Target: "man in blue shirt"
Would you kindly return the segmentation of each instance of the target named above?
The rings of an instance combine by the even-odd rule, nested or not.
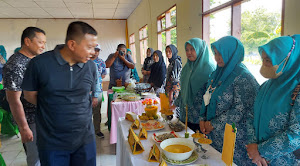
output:
[[[92,97],[90,93],[95,91],[95,83],[97,79],[95,63],[89,60],[94,53],[94,49],[97,43],[97,33],[94,28],[86,23],[80,21],[76,21],[69,24],[66,37],[65,44],[56,46],[54,50],[42,54],[31,60],[24,76],[22,87],[24,91],[25,100],[37,105],[36,123],[37,137],[37,143],[41,164],[45,166],[70,166],[96,166],[96,148],[94,130],[92,119]]]
[[[116,52],[109,55],[105,63],[107,68],[110,68],[110,78],[109,89],[110,89],[114,86],[118,86],[117,83],[117,81],[122,81],[121,83],[124,87],[126,81],[130,79],[131,70],[129,69],[134,69],[135,65],[130,55],[127,54],[127,49],[125,45],[123,44],[119,44]]]
[[[95,63],[97,71],[98,79],[97,83],[99,87],[100,88],[96,88],[96,92],[93,99],[93,121],[95,132],[96,135],[100,138],[104,138],[104,134],[101,131],[100,125],[101,123],[101,114],[102,96],[103,91],[102,88],[102,79],[104,79],[107,73],[106,68],[105,62],[100,58],[99,57],[99,56],[101,49],[99,44],[97,44],[95,48],[95,53],[92,57],[91,60]]]

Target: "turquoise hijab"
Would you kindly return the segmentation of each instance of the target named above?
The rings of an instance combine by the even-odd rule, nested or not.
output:
[[[255,100],[254,107],[254,125],[256,137],[259,142],[268,139],[270,135],[269,124],[270,120],[277,115],[286,113],[291,111],[292,107],[290,104],[292,102],[291,97],[295,87],[299,84],[300,76],[300,35],[295,35],[291,37],[289,36],[284,36],[276,38],[272,40],[268,43],[258,48],[260,55],[263,50],[271,60],[273,65],[278,65],[288,56],[289,52],[291,52],[290,56],[282,72],[283,72],[278,78],[274,79],[270,79],[263,84],[260,88]],[[283,65],[279,66],[278,72],[280,71]],[[293,43],[295,46],[292,51]]]
[[[14,51],[14,53],[16,53],[20,51],[21,47],[17,47]]]
[[[218,101],[218,96],[222,95],[222,94],[227,87],[231,85],[236,77],[241,74],[250,71],[241,63],[244,58],[244,48],[241,42],[236,38],[232,36],[226,36],[211,44],[212,50],[216,49],[221,55],[225,64],[224,67],[218,67],[212,74],[208,82],[207,88],[211,87],[216,88],[212,94],[209,105],[205,106],[204,102],[202,105],[201,114],[206,112],[206,116],[207,120],[212,120],[215,116],[217,103]]]
[[[180,80],[181,80],[181,90],[182,100],[184,105],[189,105],[193,104],[193,101],[197,93],[204,85],[207,81],[209,77],[209,76],[215,69],[215,64],[212,58],[209,54],[209,52],[207,46],[205,42],[199,38],[193,38],[191,39],[185,43],[185,49],[187,45],[188,44],[192,45],[196,52],[197,56],[196,60],[193,62],[188,60],[184,67],[183,67]]]
[[[2,45],[0,45],[0,53],[2,57],[5,61],[6,62],[7,61],[6,56],[7,54],[4,46]]]

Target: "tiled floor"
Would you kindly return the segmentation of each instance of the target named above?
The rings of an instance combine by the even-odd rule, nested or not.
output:
[[[101,112],[102,114],[102,120],[101,129],[105,136],[105,138],[104,139],[96,138],[97,152],[97,166],[115,166],[116,164],[116,146],[114,145],[110,145],[109,142],[109,132],[107,128],[108,127],[103,125],[107,120],[106,112],[107,108],[107,98],[106,91],[104,95],[105,99],[106,100],[102,104]],[[0,152],[2,155],[5,161],[7,166],[26,166],[26,157],[21,141],[20,137],[15,136],[11,137],[5,136],[0,136],[1,137],[2,147],[0,148]]]

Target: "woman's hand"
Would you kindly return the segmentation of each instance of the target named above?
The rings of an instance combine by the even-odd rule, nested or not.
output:
[[[260,156],[258,159],[259,160],[252,160],[252,163],[256,164],[258,166],[268,166],[268,164],[266,160]]]
[[[246,145],[248,156],[251,160],[252,158],[252,163],[254,163],[259,166],[266,166],[268,165],[266,160],[262,157],[260,155],[258,149],[258,145],[254,143],[255,144],[252,144]]]
[[[205,126],[205,121],[200,121],[199,125],[200,127],[201,132],[204,134],[206,133]]]
[[[205,127],[206,133],[203,134],[209,134],[214,128],[211,123],[210,121],[206,121],[205,123]]]

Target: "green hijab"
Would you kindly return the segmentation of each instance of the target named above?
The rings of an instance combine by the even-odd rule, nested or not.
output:
[[[193,62],[188,60],[184,67],[183,67],[180,80],[181,88],[181,92],[182,100],[184,105],[189,105],[193,104],[193,100],[195,97],[197,93],[205,84],[208,80],[209,79],[209,75],[216,69],[214,61],[210,55],[209,56],[209,51],[207,46],[205,42],[199,38],[193,38],[191,39],[185,43],[185,49],[187,45],[188,44],[192,45],[196,52],[197,56],[196,60]]]

